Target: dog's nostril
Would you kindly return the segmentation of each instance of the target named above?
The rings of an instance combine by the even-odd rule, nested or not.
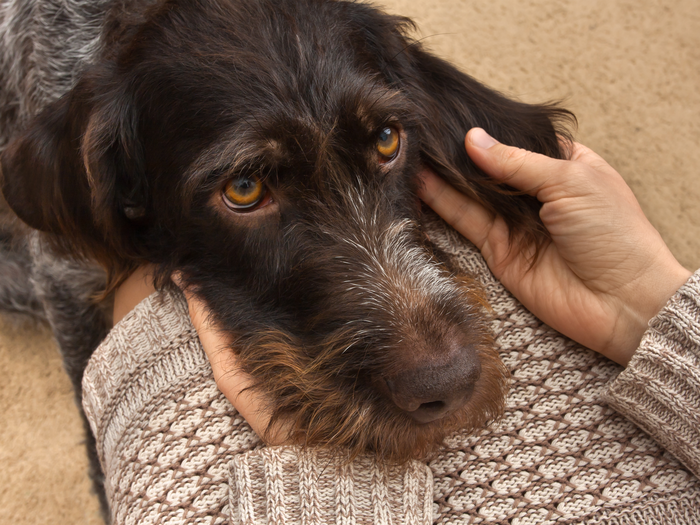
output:
[[[450,402],[438,401],[434,401],[422,403],[415,411],[407,413],[417,422],[423,424],[441,419],[455,409],[461,407],[466,400],[467,399],[461,399],[459,400],[451,400]]]
[[[433,401],[431,402],[422,403],[417,410],[429,411],[430,412],[435,412],[443,410],[447,405],[442,401]]]
[[[462,407],[470,396],[474,385],[470,382],[448,390],[441,388],[430,388],[425,396],[420,396],[422,388],[418,387],[415,392],[408,393],[406,389],[390,390],[389,395],[395,405],[418,423],[427,423],[437,420]]]

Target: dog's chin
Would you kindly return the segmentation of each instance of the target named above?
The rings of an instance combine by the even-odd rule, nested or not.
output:
[[[321,424],[301,425],[292,425],[283,441],[307,447],[318,447],[341,450],[351,458],[370,453],[379,460],[394,464],[403,464],[412,460],[429,460],[445,447],[445,440],[457,432],[467,435],[483,430],[500,418],[503,412],[503,402],[496,399],[491,403],[477,408],[466,407],[434,420],[422,423],[411,417],[403,414],[388,420],[384,411],[380,409],[381,417],[366,416],[347,420],[338,428],[328,428]],[[299,422],[308,418],[290,414],[286,420]]]

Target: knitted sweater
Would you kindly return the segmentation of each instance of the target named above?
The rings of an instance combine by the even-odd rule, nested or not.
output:
[[[638,350],[626,370],[560,335],[532,316],[495,280],[476,251],[452,231],[444,228],[430,236],[457,255],[461,265],[483,281],[495,313],[493,326],[503,358],[513,377],[505,415],[499,423],[475,435],[456,434],[449,439],[448,447],[427,465],[416,462],[400,467],[384,466],[367,455],[350,463],[323,450],[263,446],[251,429],[216,387],[209,364],[188,317],[186,302],[179,294],[159,292],[150,296],[115,327],[91,359],[84,378],[84,407],[95,434],[115,524],[274,523],[413,524],[484,523],[537,524],[700,524],[700,401],[700,271],[692,277],[653,320]]]

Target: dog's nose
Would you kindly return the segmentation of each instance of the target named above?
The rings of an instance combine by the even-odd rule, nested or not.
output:
[[[443,356],[436,363],[433,359],[384,379],[393,403],[409,415],[417,422],[423,424],[440,419],[464,406],[472,393],[481,373],[481,366],[475,350],[470,346],[452,352],[447,356]]]

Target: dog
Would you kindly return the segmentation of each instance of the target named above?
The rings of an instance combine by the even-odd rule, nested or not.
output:
[[[357,454],[369,451],[393,463],[431,456],[455,429],[477,429],[500,417],[509,381],[489,327],[489,309],[479,284],[426,236],[427,212],[418,200],[419,172],[426,166],[504,219],[518,240],[540,246],[547,242],[535,199],[493,182],[470,161],[463,146],[465,132],[478,125],[504,143],[563,159],[571,113],[553,104],[530,105],[507,99],[430,53],[410,37],[413,23],[360,2],[333,0],[115,0],[82,5],[91,21],[81,57],[65,67],[69,80],[60,97],[25,96],[31,66],[3,91],[28,104],[4,100],[2,119],[14,129],[0,156],[1,188],[8,205],[24,225],[5,226],[4,261],[21,259],[34,269],[12,280],[27,286],[0,287],[0,304],[50,319],[79,398],[81,376],[90,355],[109,328],[109,295],[141,264],[153,264],[157,288],[174,287],[169,276],[178,271],[185,286],[202,299],[233,344],[231,349],[271,406],[272,421],[291,421],[288,439],[310,446],[338,446]],[[18,38],[7,49],[29,44]],[[19,8],[11,20],[22,22]]]

